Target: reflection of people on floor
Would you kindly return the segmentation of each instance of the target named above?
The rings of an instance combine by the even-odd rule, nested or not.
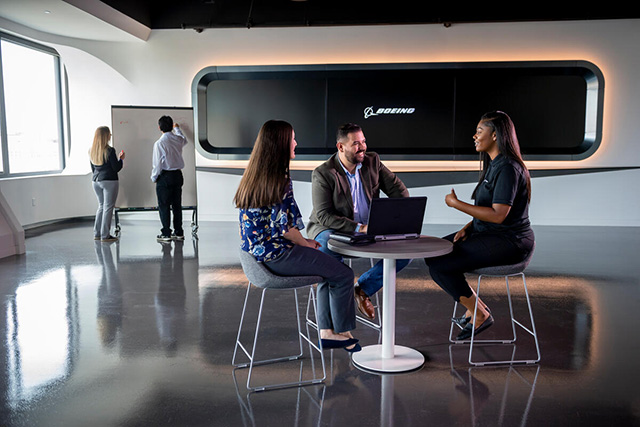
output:
[[[186,321],[186,311],[185,307],[186,291],[184,283],[183,262],[183,241],[175,240],[173,257],[171,256],[172,242],[162,242],[162,256],[158,289],[155,300],[156,312],[156,322],[161,345],[166,350],[168,355],[174,355],[178,345],[178,337],[184,332]]]
[[[102,268],[102,277],[98,292],[97,324],[101,342],[106,347],[113,347],[116,342],[122,327],[122,291],[119,277],[116,270],[111,250],[111,245],[103,243],[99,241],[95,241],[95,250],[98,261]]]
[[[449,409],[451,414],[458,419],[460,425],[476,425],[482,412],[488,401],[491,394],[489,387],[472,374],[471,369],[468,372],[452,370],[452,374],[460,380],[454,387],[458,391],[457,396],[464,396],[459,399],[452,400]],[[469,406],[469,411],[460,410]],[[467,376],[467,380],[463,379]]]
[[[380,374],[374,375],[354,369],[349,359],[342,357],[335,357],[328,361],[326,388],[323,395],[322,425],[358,425],[362,424],[362,410],[373,411],[381,418],[379,425],[410,425],[410,417],[404,398],[395,394],[395,375]],[[353,411],[357,406],[361,411]]]

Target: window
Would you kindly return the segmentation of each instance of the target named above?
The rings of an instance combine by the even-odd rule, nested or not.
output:
[[[53,49],[0,33],[0,141],[1,145],[0,160],[0,177],[60,172],[64,166],[64,153],[62,116],[61,66],[58,54]]]

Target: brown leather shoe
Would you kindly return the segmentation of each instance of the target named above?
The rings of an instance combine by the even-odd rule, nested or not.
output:
[[[375,309],[370,299],[366,294],[359,286],[355,286],[354,293],[357,307],[360,313],[365,317],[371,320],[375,319]]]

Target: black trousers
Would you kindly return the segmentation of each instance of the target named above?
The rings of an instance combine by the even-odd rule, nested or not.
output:
[[[183,176],[181,170],[164,170],[159,176],[156,181],[156,190],[159,214],[162,225],[161,234],[167,236],[171,236],[171,213],[173,213],[173,227],[176,235],[183,235],[184,233],[182,226],[182,206],[181,195],[182,197]]]
[[[527,237],[518,239],[505,233],[490,233],[471,233],[466,240],[455,242],[452,253],[438,257],[425,259],[426,264],[428,265],[431,277],[441,288],[459,302],[460,297],[471,297],[473,293],[463,273],[479,268],[500,265],[514,264],[523,260],[533,248],[534,239],[533,232]],[[455,233],[443,238],[452,241]]]

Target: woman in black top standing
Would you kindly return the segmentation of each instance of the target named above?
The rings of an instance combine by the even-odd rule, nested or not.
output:
[[[99,204],[94,224],[94,239],[104,241],[115,241],[118,239],[110,234],[111,222],[119,189],[118,172],[122,169],[125,156],[123,151],[116,155],[115,149],[108,144],[111,137],[110,128],[103,126],[96,129],[92,146],[89,153],[90,157],[91,167],[93,174],[92,180],[94,190],[98,199]]]
[[[464,274],[477,268],[518,263],[523,260],[533,250],[534,235],[529,223],[528,210],[531,193],[531,185],[529,173],[522,159],[514,125],[508,115],[503,112],[496,111],[484,114],[478,123],[474,139],[476,149],[480,154],[483,167],[479,181],[473,193],[474,206],[458,199],[454,190],[445,197],[446,204],[473,217],[472,221],[467,224],[458,232],[445,237],[454,243],[453,252],[444,256],[425,260],[429,268],[432,279],[468,310],[463,317],[451,319],[464,327],[456,339],[463,340],[470,338],[475,324],[475,335],[493,325],[493,319],[487,306],[476,297],[475,293],[466,281]],[[475,322],[471,319],[477,301],[478,307]]]

